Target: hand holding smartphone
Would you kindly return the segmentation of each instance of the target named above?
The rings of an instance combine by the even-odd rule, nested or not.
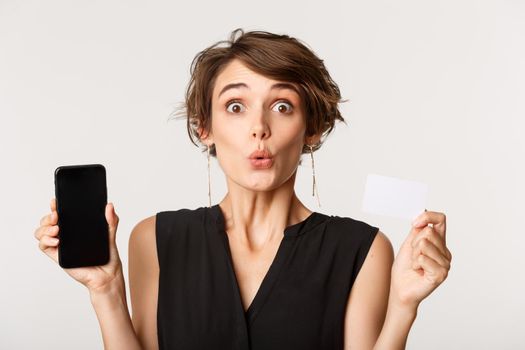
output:
[[[92,292],[103,292],[114,289],[115,284],[120,288],[124,283],[122,272],[122,267],[116,244],[116,233],[119,219],[112,203],[107,203],[106,174],[105,168],[99,164],[75,165],[58,167],[55,171],[55,193],[56,197],[51,200],[50,206],[51,212],[41,218],[39,227],[35,230],[34,235],[39,241],[39,248],[47,255],[61,266],[68,274],[88,288]]]

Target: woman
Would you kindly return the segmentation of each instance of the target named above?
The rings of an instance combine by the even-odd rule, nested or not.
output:
[[[104,266],[64,270],[87,287],[100,324],[105,347],[113,349],[209,349],[403,349],[420,302],[445,280],[450,268],[451,255],[445,243],[446,222],[444,213],[426,211],[417,218],[395,260],[391,243],[378,228],[354,219],[311,212],[294,193],[296,171],[303,153],[313,154],[333,128],[336,120],[344,121],[337,107],[341,94],[320,59],[302,43],[288,36],[259,31],[246,32],[236,29],[225,47],[216,44],[199,53],[193,61],[185,104],[190,138],[203,144],[209,158],[216,157],[226,176],[228,191],[220,203],[199,208],[160,212],[139,222],[132,230],[129,243],[129,276],[132,316],[128,312],[122,268],[115,241],[119,219],[111,202],[106,207],[111,247],[111,261]],[[43,217],[35,234],[43,251],[57,262],[58,233],[56,204],[53,198],[50,214]]]

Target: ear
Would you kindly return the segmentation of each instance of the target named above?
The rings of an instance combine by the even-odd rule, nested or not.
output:
[[[320,134],[316,134],[308,137],[305,137],[305,141],[304,139],[305,144],[310,145],[314,145],[318,143],[319,143],[321,136]]]
[[[213,138],[211,131],[210,131],[206,133],[203,129],[202,127],[198,127],[197,129],[199,136],[200,141],[206,145],[210,146],[214,143]]]

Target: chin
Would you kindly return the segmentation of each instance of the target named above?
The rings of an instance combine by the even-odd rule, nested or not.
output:
[[[279,186],[276,183],[274,174],[270,173],[271,172],[263,173],[260,172],[255,174],[250,174],[248,178],[244,182],[246,188],[255,191],[266,191],[271,190]]]

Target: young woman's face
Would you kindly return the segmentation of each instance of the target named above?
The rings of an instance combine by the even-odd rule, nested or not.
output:
[[[299,93],[291,88],[295,84],[274,85],[283,82],[270,79],[251,70],[238,60],[232,60],[218,75],[214,86],[212,100],[212,120],[210,137],[207,142],[215,144],[218,162],[228,178],[240,186],[256,191],[270,190],[278,187],[288,180],[296,171],[305,139],[306,124]],[[255,166],[249,158],[252,152],[257,150],[269,150],[272,155],[272,164],[266,167]]]

